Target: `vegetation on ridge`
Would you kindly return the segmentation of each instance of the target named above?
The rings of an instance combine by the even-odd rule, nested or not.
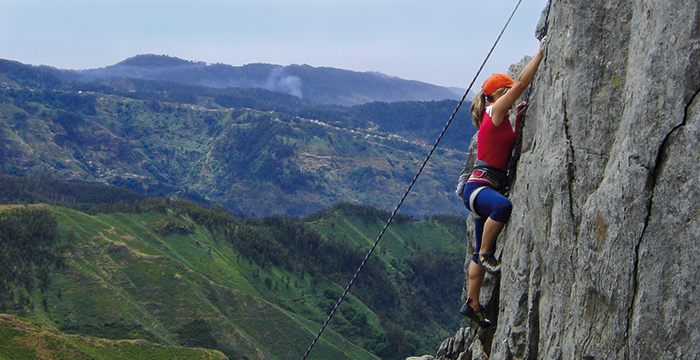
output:
[[[0,161],[0,171],[17,176],[49,174],[64,180],[94,181],[119,186],[152,196],[173,196],[217,203],[234,212],[241,211],[254,216],[277,214],[305,216],[343,201],[368,204],[385,209],[395,204],[415,174],[456,105],[454,100],[423,102],[371,103],[352,107],[322,106],[289,95],[258,89],[217,89],[169,82],[119,78],[91,83],[63,82],[49,69],[31,67],[0,60]],[[466,110],[458,115],[404,207],[404,211],[418,216],[446,213],[466,215],[464,207],[453,193],[455,178],[462,168],[468,142],[474,132]]]
[[[16,178],[5,176],[0,177],[0,198],[5,203],[21,203],[27,199],[42,199],[60,206],[6,205],[0,213],[0,225],[44,229],[34,241],[43,252],[29,253],[11,241],[3,240],[2,245],[34,259],[29,268],[10,267],[1,302],[5,311],[56,328],[63,334],[79,334],[114,340],[143,339],[156,345],[215,348],[231,358],[256,358],[259,353],[273,359],[293,358],[302,355],[389,214],[377,208],[341,203],[305,219],[280,215],[258,218],[235,216],[217,206],[203,206],[187,200],[147,198],[119,189],[101,187],[101,191],[83,191],[87,184],[58,184],[50,178],[29,179],[26,187],[19,187]],[[388,231],[311,357],[319,359],[401,359],[420,352],[431,352],[433,344],[448,335],[461,319],[455,312],[460,297],[464,236],[463,219],[455,216],[438,216],[420,221],[402,214]],[[21,274],[28,271],[45,272],[45,277],[35,276],[26,284]],[[99,193],[112,191],[111,200],[103,203]],[[44,187],[61,190],[50,199]],[[91,192],[98,201],[90,201]]]

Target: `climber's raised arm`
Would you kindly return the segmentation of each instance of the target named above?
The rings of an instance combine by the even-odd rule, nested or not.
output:
[[[544,37],[540,43],[540,47],[537,53],[530,61],[527,66],[523,69],[521,73],[510,89],[494,103],[492,117],[493,122],[497,127],[501,123],[505,116],[524,92],[532,81],[538,68],[543,56],[542,50],[547,37]]]

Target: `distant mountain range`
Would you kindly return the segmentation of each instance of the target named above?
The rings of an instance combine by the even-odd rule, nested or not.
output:
[[[284,93],[258,88],[214,87],[190,84],[196,81],[235,79],[265,79],[276,69],[289,76],[300,75],[302,91],[313,94],[309,89],[334,89],[329,98],[373,99],[378,94],[406,94],[411,87],[423,84],[378,75],[304,66],[280,67],[269,65],[251,65],[238,68],[222,65],[208,65],[162,56],[140,56],[126,60],[112,68],[133,71],[130,75],[107,70],[73,71],[27,65],[0,59],[0,174],[23,176],[50,174],[58,179],[97,182],[118,186],[153,196],[176,196],[224,206],[231,211],[257,216],[272,214],[307,215],[341,202],[368,204],[385,210],[395,206],[457,105],[457,100],[388,102],[376,101],[352,106],[330,105]],[[466,215],[465,207],[453,192],[455,180],[465,161],[469,142],[475,132],[466,103],[457,116],[401,210],[412,215],[455,214]],[[383,81],[385,91],[361,92]],[[134,78],[139,71],[161,79]],[[230,75],[214,76],[213,68]]]
[[[422,82],[406,80],[374,72],[358,72],[325,67],[314,67],[307,65],[294,65],[284,66],[268,64],[250,64],[242,66],[234,66],[223,64],[209,64],[204,62],[190,61],[164,55],[138,55],[111,66],[97,69],[83,70],[64,70],[59,73],[63,79],[75,81],[88,82],[113,78],[125,78],[170,81],[185,84],[217,88],[259,88],[288,94],[320,104],[333,104],[349,106],[371,102],[424,101],[452,99],[460,99],[464,90],[442,87]]]

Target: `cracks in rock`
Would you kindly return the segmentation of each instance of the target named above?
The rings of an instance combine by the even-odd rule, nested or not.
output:
[[[688,111],[690,107],[700,95],[700,89],[698,89],[691,98],[691,100],[686,104],[682,121],[667,133],[660,145],[657,153],[653,168],[649,169],[649,173],[646,186],[646,191],[650,194],[647,203],[647,212],[641,233],[635,244],[635,255],[632,274],[632,296],[628,310],[625,336],[627,341],[627,358],[629,358],[630,340],[630,331],[632,318],[634,313],[634,308],[638,293],[639,287],[639,280],[638,275],[640,256],[640,246],[643,239],[648,228],[651,217],[654,198],[655,187],[658,181],[663,160],[669,145],[669,140],[678,130],[686,125],[688,116]]]
[[[480,331],[479,338],[484,348],[485,353],[490,356],[492,350],[492,346],[498,322],[500,299],[501,276],[497,276],[495,281],[493,290],[490,298],[485,310],[487,314],[495,325],[487,329],[483,329]]]
[[[564,117],[564,128],[566,140],[567,140],[568,148],[566,155],[567,159],[566,166],[568,187],[569,207],[569,214],[571,218],[574,229],[573,234],[577,243],[578,235],[576,219],[574,212],[574,206],[573,183],[575,179],[575,151],[571,134],[569,128],[569,121],[568,117],[566,99],[562,99],[562,105]]]
[[[539,358],[539,351],[540,329],[540,319],[539,321],[540,313],[539,305],[540,299],[540,292],[541,291],[537,290],[533,297],[530,311],[528,315],[529,319],[528,320],[530,331],[528,355],[528,360],[535,360]]]

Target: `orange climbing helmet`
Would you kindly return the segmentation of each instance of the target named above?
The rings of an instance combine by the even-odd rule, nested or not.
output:
[[[486,79],[482,86],[485,97],[490,95],[497,90],[501,88],[506,87],[510,88],[514,85],[514,81],[509,75],[500,73],[494,73]]]

